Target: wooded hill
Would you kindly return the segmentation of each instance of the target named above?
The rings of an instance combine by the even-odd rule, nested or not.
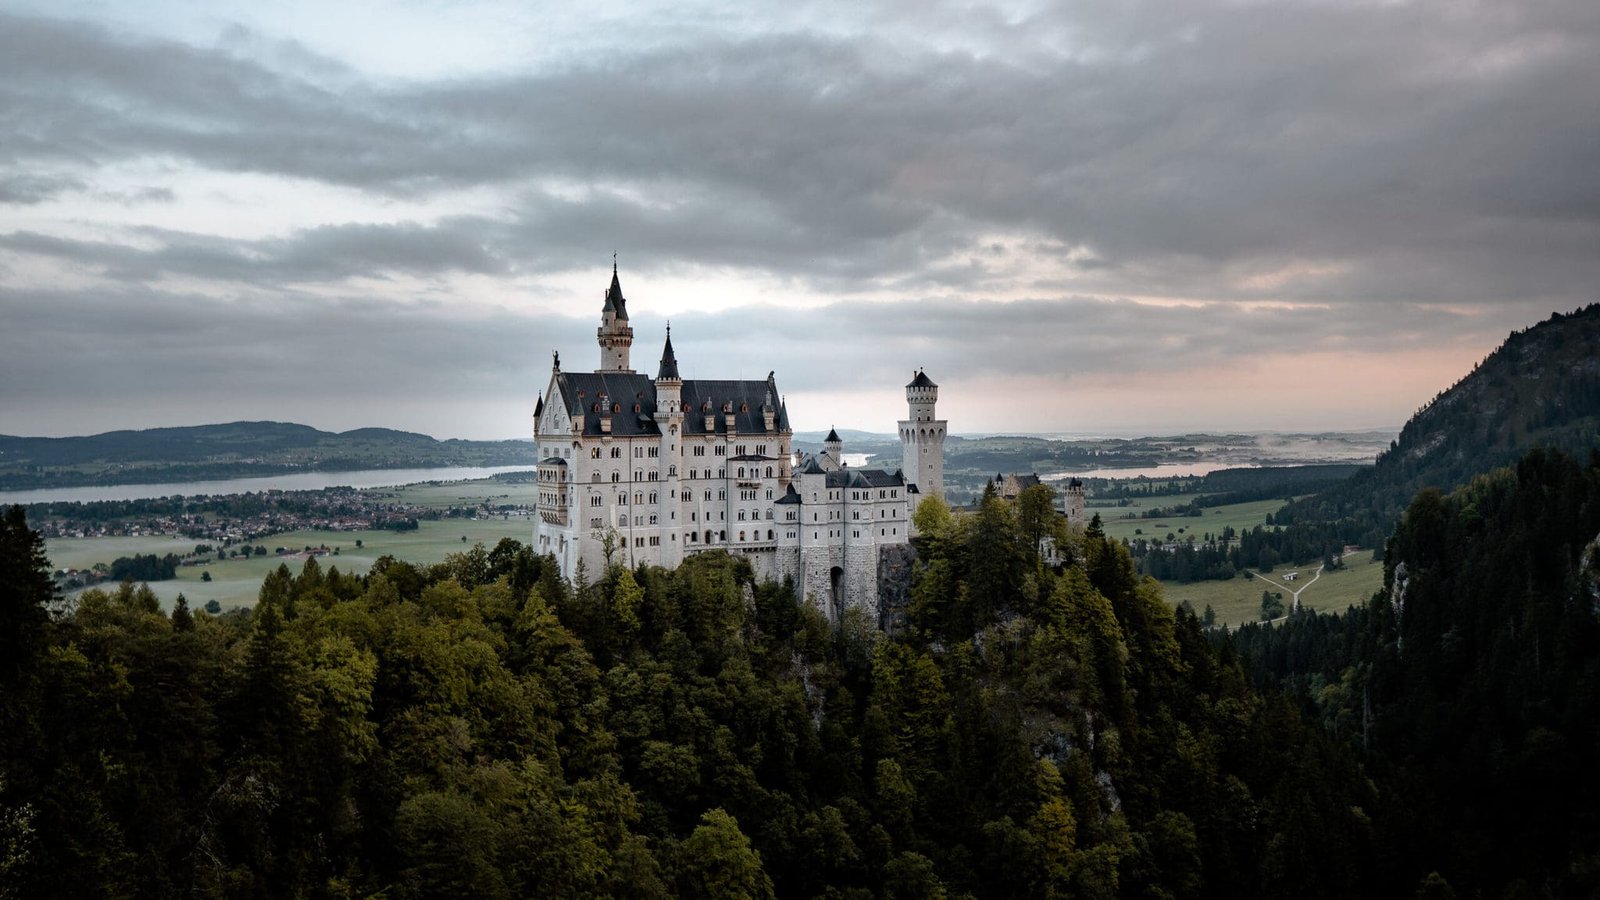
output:
[[[272,422],[238,422],[226,424],[110,432],[89,436],[57,438],[0,436],[0,490],[226,478],[313,470],[317,471],[452,466],[530,465],[537,462],[535,445],[524,441],[438,441],[428,435],[371,427],[334,434],[299,424]]]
[[[1600,442],[1600,304],[1593,304],[1566,315],[1557,313],[1547,320],[1514,334],[1457,383],[1439,394],[1408,421],[1390,450],[1380,456],[1376,465],[1307,501],[1293,504],[1276,518],[1280,524],[1358,518],[1392,525],[1420,489],[1432,486],[1448,491],[1467,482],[1474,476],[1515,463],[1533,447],[1553,447],[1583,460]]]

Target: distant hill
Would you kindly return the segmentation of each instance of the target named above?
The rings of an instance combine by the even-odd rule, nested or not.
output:
[[[1499,467],[1514,464],[1534,447],[1555,447],[1583,461],[1600,447],[1600,304],[1593,304],[1568,315],[1554,314],[1550,319],[1513,334],[1468,374],[1418,411],[1375,465],[1313,499],[1291,505],[1278,519],[1279,523],[1347,518],[1372,518],[1391,525],[1421,487],[1437,487],[1447,491]]]
[[[0,490],[194,480],[276,474],[287,472],[452,466],[530,465],[536,462],[536,446],[527,441],[439,441],[427,435],[382,428],[363,428],[336,434],[299,424],[275,422],[237,422],[223,424],[109,432],[91,436],[56,438],[0,436]]]

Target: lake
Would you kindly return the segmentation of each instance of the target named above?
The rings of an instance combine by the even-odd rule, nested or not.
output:
[[[504,472],[533,471],[534,466],[498,466],[494,467],[450,467],[362,470],[338,472],[305,472],[277,475],[189,482],[53,488],[0,492],[0,505],[63,502],[123,501],[174,496],[222,495],[275,490],[296,491],[318,490],[338,486],[361,488],[389,487],[436,481],[460,481],[481,479]]]
[[[1111,478],[1120,479],[1144,477],[1149,478],[1162,478],[1196,476],[1203,476],[1217,470],[1240,468],[1259,468],[1253,463],[1218,460],[1214,461],[1162,465],[1138,468],[1107,468],[1078,471],[1055,472],[1042,475],[1043,479],[1052,481],[1074,478]]]

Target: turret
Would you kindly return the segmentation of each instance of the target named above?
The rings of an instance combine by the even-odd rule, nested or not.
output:
[[[616,265],[614,259],[613,278],[605,294],[601,325],[597,330],[597,340],[600,350],[600,366],[597,371],[633,372],[629,365],[629,358],[633,332],[629,322]]]
[[[682,384],[671,338],[670,323],[666,330],[666,337],[656,381],[658,415],[669,415],[675,417],[681,414],[681,390]]]
[[[832,467],[836,469],[842,466],[842,440],[835,429],[831,428],[824,440],[824,453],[831,459]]]
[[[898,422],[903,451],[902,470],[908,482],[917,486],[917,491],[910,494],[913,510],[922,498],[933,495],[944,497],[943,472],[943,445],[947,429],[947,422],[936,418],[938,387],[923,371],[918,370],[906,387],[908,406],[908,419]]]

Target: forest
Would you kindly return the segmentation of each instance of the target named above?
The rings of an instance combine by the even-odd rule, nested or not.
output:
[[[1600,529],[1600,464],[1540,452],[1453,495],[1419,494],[1390,543],[1391,587],[1366,607],[1235,632],[1209,631],[1137,573],[1125,548],[1092,528],[1075,534],[993,495],[961,518],[931,500],[919,510],[919,560],[902,627],[888,635],[858,611],[831,625],[783,584],[756,583],[746,562],[721,553],[699,555],[675,571],[617,566],[564,583],[552,564],[511,539],[423,568],[387,557],[361,578],[311,560],[267,577],[255,608],[215,616],[180,603],[168,614],[133,581],[65,605],[53,595],[40,539],[14,507],[0,534],[0,893],[6,896],[1101,897],[1588,896],[1600,887],[1597,775],[1596,531]],[[1047,531],[1069,560],[1052,570],[1035,551]]]
[[[975,516],[954,519],[936,503],[924,504],[922,558],[902,635],[889,637],[858,613],[832,626],[782,584],[755,584],[747,564],[721,553],[700,555],[675,571],[615,567],[565,584],[550,563],[509,539],[424,569],[390,558],[359,578],[309,560],[299,573],[281,568],[264,582],[256,609],[215,616],[179,604],[168,614],[138,585],[85,593],[68,609],[52,594],[41,543],[17,508],[4,517],[0,665],[0,889],[10,896],[319,896],[1100,897],[1347,896],[1380,887],[1357,861],[1372,850],[1377,796],[1354,751],[1327,735],[1288,692],[1258,688],[1236,654],[1136,575],[1124,548],[1098,534],[1062,535],[1075,562],[1055,572],[1039,562],[1034,526],[1011,503],[990,497]],[[1407,889],[1430,872],[1398,872]]]

